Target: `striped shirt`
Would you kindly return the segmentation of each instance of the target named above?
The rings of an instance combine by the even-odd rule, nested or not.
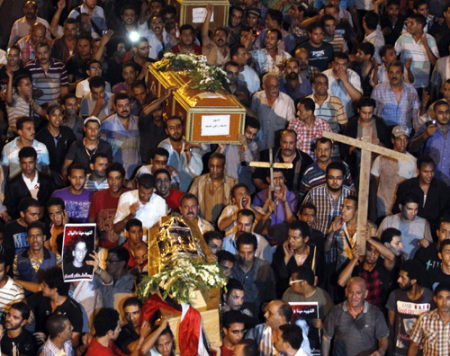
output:
[[[105,189],[108,189],[109,187],[109,183],[108,185],[107,179],[105,179],[100,183],[92,179],[91,180],[92,174],[88,174],[86,180],[85,186],[84,188],[94,192]]]
[[[7,103],[7,111],[9,128],[16,128],[16,121],[18,117],[25,116],[31,116],[32,111],[29,103],[24,99],[17,94],[13,94],[13,101],[10,107]]]
[[[21,301],[24,297],[24,291],[22,287],[18,284],[11,278],[7,277],[8,280],[4,286],[0,290],[0,316],[1,314],[5,315],[8,311],[10,307],[13,303]]]
[[[310,190],[305,198],[305,202],[310,202],[314,204],[317,209],[317,217],[312,227],[317,230],[318,230],[324,234],[326,234],[329,226],[333,219],[340,214],[341,206],[345,198],[353,193],[350,188],[346,186],[342,186],[342,191],[336,202],[334,200],[330,193],[326,184],[324,184]]]
[[[405,33],[399,37],[395,44],[395,50],[398,56],[400,54],[400,59],[405,65],[409,58],[412,58],[411,71],[415,78],[414,85],[415,88],[422,88],[427,87],[429,83],[431,66],[426,50],[422,42],[422,37],[417,43],[410,33]],[[433,36],[426,34],[427,42],[430,49],[436,58],[439,58],[439,54],[436,42]]]
[[[420,315],[413,326],[410,336],[412,342],[423,345],[423,354],[429,356],[433,356],[450,355],[450,323],[444,324],[438,313],[438,309]]]
[[[42,67],[37,59],[29,62],[24,68],[28,69],[31,73],[33,89],[42,90],[43,94],[40,98],[35,98],[36,104],[42,105],[45,103],[53,103],[57,102],[61,95],[61,86],[68,86],[69,83],[66,69],[63,63],[51,58],[50,63],[47,73]]]
[[[334,34],[333,38],[329,38],[325,36],[324,35],[323,41],[330,43],[333,47],[334,52],[348,52],[348,47],[346,42],[344,38],[341,34]]]
[[[307,97],[310,98],[315,102],[315,115],[323,119],[329,123],[332,131],[335,133],[339,133],[341,131],[339,125],[344,125],[348,123],[348,119],[345,110],[345,108],[341,100],[337,97],[332,95],[328,95],[327,99],[320,106],[315,99],[314,94]]]

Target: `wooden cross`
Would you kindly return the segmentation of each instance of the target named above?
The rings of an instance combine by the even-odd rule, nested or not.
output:
[[[255,161],[249,163],[250,167],[265,168],[269,168],[270,172],[270,177],[271,197],[272,201],[274,198],[274,189],[273,170],[274,168],[281,169],[288,169],[293,168],[293,164],[291,163],[286,163],[274,162],[273,157],[273,149],[271,146],[269,149],[269,162]]]
[[[365,236],[361,232],[367,228],[367,221],[369,197],[370,174],[371,166],[371,158],[372,152],[398,160],[409,161],[411,156],[380,146],[371,143],[372,139],[372,130],[368,127],[363,127],[362,137],[361,140],[348,137],[343,135],[330,132],[323,132],[322,136],[326,138],[362,149],[361,159],[359,185],[358,198],[357,236],[357,243],[363,254],[365,251]]]

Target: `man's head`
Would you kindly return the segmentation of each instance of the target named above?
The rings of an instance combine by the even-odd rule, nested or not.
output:
[[[398,0],[390,0],[387,2],[386,13],[390,20],[391,19],[397,19],[400,12],[400,1]]]
[[[128,297],[123,304],[123,310],[125,318],[130,326],[131,326],[136,329],[140,327],[142,314],[141,315],[142,304],[140,300],[136,297]]]
[[[228,281],[226,288],[226,293],[224,296],[224,300],[227,306],[232,310],[236,311],[240,311],[243,305],[244,301],[244,288],[241,282],[231,277]]]
[[[91,92],[92,98],[96,101],[101,99],[105,99],[106,82],[105,81],[101,76],[101,72],[99,75],[99,71],[94,70],[90,70],[90,73],[94,73],[96,75],[89,80],[89,85]],[[91,68],[95,68],[99,65],[95,63],[91,65]]]
[[[237,63],[241,67],[242,67],[248,63],[249,58],[249,54],[247,50],[244,45],[240,44],[238,44],[233,46],[230,50],[230,56],[231,60]]]
[[[141,221],[137,219],[133,218],[135,219],[130,219],[126,224],[126,229],[128,236],[129,241],[134,245],[139,244],[137,243],[142,242],[143,238],[143,226]]]
[[[450,79],[447,79],[446,81],[442,83],[441,89],[441,93],[444,99],[445,99],[448,101],[450,101]]]
[[[316,95],[322,96],[326,96],[328,92],[328,77],[321,73],[314,77],[314,80],[312,86]]]
[[[68,180],[70,185],[70,189],[72,193],[77,194],[81,194],[84,189],[85,184],[86,180],[87,171],[85,167],[79,163],[75,162],[69,166],[67,173],[68,171]]]
[[[368,292],[366,287],[366,283],[364,279],[360,277],[352,277],[349,281],[346,288],[345,292],[347,299],[347,303],[354,309],[360,308],[363,306],[365,298],[367,297]]]
[[[308,35],[310,44],[313,46],[317,47],[321,45],[323,40],[324,32],[324,28],[322,22],[321,23],[320,21],[312,23],[308,29]]]
[[[274,330],[278,329],[280,325],[283,325],[291,321],[292,315],[292,307],[288,303],[281,300],[273,300],[267,304],[264,315],[265,319],[265,324],[270,327]]]
[[[105,178],[106,176],[106,171],[108,167],[109,163],[108,155],[104,153],[100,152],[94,154],[91,158],[91,160],[90,167],[93,175],[99,178]]]
[[[121,190],[123,186],[125,175],[125,171],[122,164],[121,164],[117,162],[113,162],[106,170],[106,175],[108,184],[110,191],[114,194],[118,194]]]
[[[440,282],[436,287],[434,291],[434,295],[433,300],[438,310],[441,314],[448,314],[450,310],[450,284],[447,282]]]
[[[423,15],[419,13],[415,13],[410,15],[408,19],[406,21],[407,26],[407,30],[410,34],[414,36],[421,35],[423,34],[423,31],[426,24],[426,17]]]
[[[27,101],[33,97],[33,87],[30,76],[27,74],[18,74],[14,80],[14,87],[17,93],[20,97],[25,99]],[[16,122],[19,121],[19,117]]]
[[[35,221],[28,224],[27,229],[27,241],[29,245],[29,249],[35,253],[40,253],[43,251],[44,245],[45,236],[44,234],[45,230],[43,224],[38,221]]]
[[[275,100],[279,95],[279,80],[277,75],[273,73],[268,73],[263,76],[263,81],[262,79],[263,84],[262,86],[265,91],[266,96],[268,99],[272,99]]]
[[[277,168],[273,170],[273,174],[272,176],[273,180],[274,192],[277,194],[282,192],[284,187],[285,187],[286,178],[284,174],[283,169],[279,169]],[[270,172],[267,172],[268,176],[267,175],[266,179],[269,184],[273,183],[271,181]]]
[[[260,122],[255,118],[251,116],[247,115],[246,118],[245,124],[244,135],[248,144],[255,140],[257,134],[260,128]]]
[[[0,282],[4,282],[8,279],[7,272],[7,268],[6,259],[4,255],[2,254],[0,254]]]
[[[435,163],[433,159],[429,156],[424,155],[426,156],[422,156],[417,159],[417,164],[419,183],[422,185],[427,185],[431,184],[435,174]]]
[[[190,47],[194,45],[193,44],[195,39],[195,31],[192,25],[188,24],[184,24],[184,25],[180,27],[180,35],[179,40],[181,45],[186,47]]]
[[[135,24],[136,22],[136,11],[132,4],[127,4],[122,7],[120,11],[121,17],[122,22],[127,26],[131,26]]]
[[[368,11],[370,12],[367,12],[363,19],[363,22],[362,22],[365,33],[368,34],[376,30],[379,23],[379,15],[373,11]]]
[[[226,160],[224,155],[220,153],[216,152],[212,153],[208,161],[208,163],[209,173],[212,180],[220,180],[224,178],[225,174],[225,164]]]
[[[165,123],[165,130],[171,141],[178,142],[182,140],[183,136],[183,119],[179,116],[170,116]]]
[[[212,38],[214,43],[215,43],[218,48],[224,48],[227,44],[228,35],[228,31],[227,29],[223,27],[219,27],[214,30],[214,33]]]
[[[434,108],[433,108],[437,122],[440,126],[445,126],[447,127],[450,120],[450,106],[448,101],[444,99],[441,99],[434,103]]]
[[[403,63],[397,60],[394,60],[388,64],[387,71],[390,86],[401,86],[403,82],[403,74],[404,68]]]
[[[132,89],[133,95],[136,100],[142,107],[149,103],[149,97],[145,82],[144,80],[136,80],[132,85]]]
[[[35,221],[38,221],[40,216],[40,209],[41,205],[40,202],[30,197],[27,197],[22,199],[19,203],[19,210],[21,219],[28,225]]]
[[[139,200],[142,204],[146,204],[149,202],[154,191],[155,181],[153,176],[149,174],[143,174],[137,178],[137,183],[139,199]]]
[[[67,315],[59,314],[60,313],[55,313],[48,318],[46,322],[46,328],[48,332],[49,336],[51,340],[59,339],[63,343],[71,339],[72,335],[73,327]]]
[[[401,265],[399,273],[399,277],[397,281],[400,289],[406,291],[408,291],[412,289],[414,285],[423,286],[423,282],[425,281],[424,277],[426,276],[426,273],[422,263],[416,260],[407,260]]]
[[[255,236],[251,233],[244,232],[238,236],[236,243],[236,247],[238,252],[239,262],[244,268],[249,268],[253,265],[255,258],[255,254],[257,247],[257,240]]]
[[[309,65],[309,53],[307,49],[303,48],[297,48],[295,52],[295,58],[297,58],[299,62],[299,68],[301,72],[305,72],[308,69]]]
[[[289,248],[293,251],[299,250],[304,248],[308,242],[310,233],[309,232],[309,227],[307,223],[303,221],[295,221],[289,224],[288,234],[288,238]]]
[[[314,222],[316,218],[317,213],[317,209],[315,205],[314,204],[310,202],[306,202],[301,205],[298,211],[297,216],[299,220],[307,223],[310,228]]]
[[[18,330],[25,326],[27,322],[30,315],[30,308],[27,303],[21,302],[18,302],[11,304],[10,308],[6,315],[4,326],[7,331],[13,331]]]
[[[239,27],[241,24],[244,17],[244,11],[241,7],[237,6],[232,6],[230,10],[230,22],[229,20],[230,27],[235,28]]]
[[[253,228],[253,225],[255,221],[255,215],[253,211],[249,209],[243,209],[238,211],[236,221],[236,225],[237,229],[236,236],[237,237],[243,233],[251,233]]]
[[[34,45],[45,40],[46,32],[46,28],[44,24],[39,22],[36,22],[31,26],[30,31],[30,35],[31,43]]]
[[[232,356],[256,356],[260,355],[260,352],[257,344],[255,340],[249,339],[242,339],[238,344],[233,347],[233,352]]]
[[[304,122],[312,120],[314,120],[315,103],[314,103],[313,99],[305,97],[299,100],[297,106],[297,117],[298,117],[300,121]]]
[[[401,215],[402,219],[410,221],[414,220],[418,213],[420,201],[420,198],[414,193],[408,193],[401,197],[401,201],[399,205],[400,211],[401,209]]]
[[[303,341],[303,336],[302,329],[298,325],[294,324],[284,324],[279,327],[279,329],[274,336],[274,346],[279,353],[283,353],[288,354],[288,352],[295,352],[295,350],[299,350]]]
[[[377,248],[373,245],[367,242],[366,245],[366,250],[364,258],[364,264],[368,266],[375,266],[377,262],[380,255],[380,254]],[[378,238],[374,237],[374,240],[378,241]]]
[[[136,54],[136,58],[142,59],[143,60],[147,60],[148,56],[149,56],[150,46],[147,38],[145,37],[140,37],[134,44],[133,42],[133,47]],[[162,22],[162,20],[160,17],[160,21]]]
[[[34,122],[32,118],[25,116],[21,116],[23,117],[18,118],[16,122],[16,125],[17,131],[21,139],[22,140],[28,142],[33,141],[35,137],[35,127]]]
[[[133,248],[134,258],[138,266],[142,268],[143,267],[148,263],[148,246],[145,242],[140,242]]]
[[[97,117],[91,116],[87,118],[86,118],[84,122],[84,130],[85,136],[88,141],[95,141],[99,139],[100,135],[100,121]]]
[[[88,34],[80,34],[77,39],[76,49],[76,53],[82,59],[91,57],[92,51],[92,37]]]
[[[236,62],[232,61],[228,61],[225,65],[224,68],[231,85],[235,85],[237,82],[239,75],[239,64]]]
[[[291,129],[287,129],[282,132],[280,139],[280,150],[282,155],[284,156],[291,157],[296,154],[296,147],[297,135],[295,131]]]
[[[233,187],[231,191],[231,199],[233,204],[239,206],[242,204],[242,206],[246,206],[247,203],[251,201],[250,193],[249,189],[247,185],[243,183],[239,183],[234,186]]]
[[[439,221],[439,226],[436,232],[438,240],[438,244],[445,240],[450,239],[450,217],[448,216],[442,216]]]
[[[111,308],[103,308],[94,316],[94,327],[97,337],[109,336],[108,337],[109,340],[115,340],[118,336],[121,330],[119,313],[115,310]]]
[[[239,311],[233,310],[224,313],[222,317],[222,330],[224,337],[224,342],[229,345],[233,346],[239,343],[243,338],[245,330],[245,318],[243,314]]]
[[[356,196],[350,195],[345,198],[342,204],[341,209],[341,215],[343,222],[347,223],[357,217],[358,205],[358,199]]]
[[[314,272],[309,268],[305,266],[298,266],[292,273],[289,282],[290,287],[293,292],[304,296],[307,291],[308,287],[313,287],[315,283],[315,279]]]
[[[47,114],[48,126],[49,127],[53,129],[59,129],[61,125],[63,118],[63,111],[62,107],[58,104],[51,104],[47,107],[46,114]]]
[[[155,181],[155,185],[156,193],[162,197],[167,197],[170,193],[171,179],[170,172],[166,169],[162,168],[153,172],[153,174]]]
[[[295,80],[298,79],[300,67],[299,68],[299,63],[297,59],[293,57],[290,58],[285,61],[285,68],[286,78],[291,80]]]
[[[324,31],[325,35],[331,37],[331,38],[335,35],[336,25],[336,19],[333,15],[327,14],[328,15],[324,15],[322,19],[324,26]]]
[[[338,161],[329,163],[326,169],[326,184],[328,189],[332,192],[341,192],[345,176],[346,169],[343,163]]]
[[[190,193],[185,193],[187,194],[184,194],[180,201],[180,211],[182,215],[183,218],[187,220],[196,220],[198,216],[198,211],[199,205],[198,200],[196,196]]]
[[[337,24],[339,21],[339,8],[330,2],[332,2],[332,0],[329,0],[327,5],[324,8],[324,15],[329,15],[333,16],[336,20]]]
[[[36,172],[37,160],[37,154],[36,150],[32,147],[28,146],[21,149],[20,150],[18,155],[19,157],[19,162],[21,169],[21,170],[25,175],[26,176],[30,176]]]
[[[253,8],[248,10],[247,9],[247,14],[246,18],[247,22],[248,25],[253,28],[257,28],[260,22],[261,18],[261,12],[259,9]]]
[[[129,96],[125,93],[119,93],[114,96],[114,105],[116,112],[117,116],[121,119],[124,120],[128,119],[130,117],[131,109],[131,102]]]
[[[382,232],[381,237],[381,242],[392,251],[394,252],[396,256],[399,256],[401,252],[403,249],[403,245],[401,235],[401,231],[397,229],[393,228],[387,228]]]
[[[23,13],[27,21],[29,21],[36,20],[37,16],[38,7],[36,2],[31,0],[30,0],[26,2],[25,2],[22,8]]]
[[[65,209],[65,204],[64,202],[61,198],[53,197],[47,201],[47,206],[46,204],[48,216],[52,223],[55,227],[60,227],[64,224],[64,220],[67,215],[67,211]]]
[[[169,326],[159,335],[160,336],[156,339],[155,346],[156,350],[163,356],[170,356],[174,355],[175,350],[175,346],[174,337],[172,332]]]
[[[162,15],[154,15],[150,20],[150,29],[158,36],[159,36],[163,33],[164,27],[164,23]]]
[[[392,131],[391,136],[391,141],[393,145],[393,149],[398,152],[403,153],[405,153],[409,142],[410,133],[410,129],[408,127],[404,126],[395,126]]]
[[[318,162],[323,163],[321,164],[328,165],[331,161],[331,157],[333,149],[333,144],[331,140],[327,138],[323,137],[320,137],[313,145],[313,150]]]
[[[130,60],[125,62],[122,66],[122,77],[124,81],[127,85],[131,86],[134,81],[135,81],[137,76],[138,76],[139,70],[137,63],[132,60]]]
[[[225,274],[227,278],[230,278],[231,276],[232,271],[236,262],[236,258],[233,254],[229,252],[224,250],[220,250],[217,254],[218,263],[221,268]]]
[[[374,111],[376,104],[374,99],[367,97],[363,97],[358,103],[358,108],[359,120],[362,122],[367,123],[372,121],[373,117]]]
[[[155,171],[161,169],[167,169],[167,164],[169,156],[169,152],[164,148],[160,147],[158,147],[151,151],[150,158],[150,162],[153,166],[153,170]]]
[[[204,238],[212,254],[216,255],[217,253],[218,252],[222,249],[223,237],[222,233],[218,231],[209,231],[204,233]]]
[[[55,298],[59,296],[67,296],[70,288],[70,284],[64,282],[62,273],[60,268],[55,266],[44,271],[41,277],[42,277],[41,287],[42,289],[42,295],[51,299]]]
[[[7,64],[12,68],[13,68],[17,67],[20,63],[20,55],[21,51],[19,46],[16,44],[8,48],[7,53]]]
[[[386,67],[387,68],[390,63],[398,59],[397,58],[397,57],[394,46],[389,44],[382,47],[381,46],[379,53],[382,60],[382,61]]]
[[[126,271],[126,267],[129,259],[129,253],[126,248],[121,246],[117,246],[109,249],[107,259],[105,260],[106,264],[106,270],[110,275],[115,277],[120,276]]]
[[[440,244],[438,256],[441,259],[442,263],[442,268],[445,269],[443,268],[447,269],[450,268],[450,240],[447,239],[447,240],[442,241]]]

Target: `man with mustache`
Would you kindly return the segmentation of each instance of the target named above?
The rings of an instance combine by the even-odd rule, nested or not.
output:
[[[208,4],[206,8],[207,12],[205,20],[202,26],[202,54],[207,57],[207,63],[210,65],[219,66],[223,66],[226,62],[230,60],[230,50],[227,44],[228,32],[225,28],[217,28],[214,30],[212,40],[209,36],[209,25],[213,11],[213,7],[212,4]]]
[[[300,68],[299,61],[295,58],[289,58],[286,62],[285,76],[280,79],[280,91],[287,94],[295,101],[304,97],[308,95],[312,94],[312,90],[310,82],[306,78],[300,75]]]
[[[141,162],[139,154],[139,136],[138,119],[131,114],[131,102],[129,96],[124,93],[120,93],[114,96],[114,107],[117,113],[112,115],[104,121],[101,126],[101,135],[107,142],[111,144],[113,155],[112,161],[122,163],[126,171],[126,178],[129,179],[136,168]]]
[[[181,199],[180,204],[180,211],[182,218],[188,221],[196,221],[201,232],[203,234],[209,231],[214,231],[213,225],[204,219],[198,216],[199,205],[198,200],[196,196],[190,193],[185,193]]]
[[[148,57],[154,60],[158,60],[162,58],[162,53],[170,49],[177,44],[177,40],[170,34],[164,29],[164,24],[163,20],[162,15],[158,15],[154,14],[149,22],[150,29],[144,32],[140,32],[148,39],[148,43],[150,46]],[[147,26],[147,23],[144,24]]]

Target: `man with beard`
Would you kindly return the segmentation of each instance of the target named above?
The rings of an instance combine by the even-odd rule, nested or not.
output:
[[[17,353],[20,355],[35,355],[37,351],[37,345],[33,334],[24,328],[28,321],[30,314],[30,308],[25,302],[18,302],[11,305],[9,311],[7,312],[4,324],[5,331],[6,331],[1,339],[1,346],[2,354],[9,356],[13,356],[13,351],[14,345],[17,349]]]
[[[167,164],[178,171],[180,179],[180,190],[186,192],[191,184],[192,180],[202,172],[203,168],[202,156],[199,148],[198,147],[186,142],[183,138],[184,129],[183,128],[183,119],[178,116],[173,116],[168,118],[165,124],[166,133],[169,137],[159,143],[158,147],[165,148],[169,153],[169,159]]]
[[[207,11],[206,16],[201,29],[202,41],[202,54],[206,56],[208,65],[217,66],[222,67],[230,58],[230,51],[228,45],[227,46],[228,33],[227,29],[223,28],[217,28],[214,30],[212,40],[210,39],[209,34],[209,26],[211,18],[213,12],[213,8],[212,4],[208,4],[206,8]]]
[[[214,152],[209,158],[208,163],[209,173],[204,174],[195,178],[194,179],[190,188],[188,191],[197,197],[200,205],[200,215],[211,223],[215,223],[219,216],[223,208],[227,205],[231,204],[231,193],[232,187],[238,182],[233,178],[225,175],[224,171],[226,160],[224,155],[220,153]]]
[[[51,52],[51,56],[56,59],[65,63],[66,63],[69,58],[76,48],[77,42],[77,38],[76,38],[79,26],[79,22],[75,19],[71,18],[67,18],[64,22],[63,29],[63,36],[56,38],[52,44]]]
[[[312,90],[310,82],[306,78],[301,76],[299,72],[299,61],[295,58],[289,58],[286,62],[285,76],[280,79],[280,91],[285,93],[290,96],[292,100],[297,101],[297,100],[309,95],[312,94]]]
[[[388,319],[391,332],[390,351],[396,355],[406,355],[411,342],[410,337],[413,324],[419,315],[430,310],[433,297],[432,291],[423,286],[423,278],[425,274],[424,268],[419,261],[410,260],[405,262],[400,269],[398,281],[399,288],[390,293],[386,306],[388,310]]]
[[[274,162],[287,163],[293,163],[293,169],[286,169],[283,173],[286,179],[285,184],[288,190],[296,194],[298,193],[300,186],[301,179],[307,167],[313,163],[312,159],[305,153],[300,150],[296,149],[296,132],[289,129],[282,132],[280,139],[280,147],[278,150],[274,150],[273,159]],[[263,168],[257,168],[252,177],[253,183],[258,190],[263,190],[268,188],[269,186],[266,179],[268,170]],[[262,161],[269,162],[269,150],[267,149],[263,151],[262,150],[260,160]]]
[[[151,18],[149,22],[150,29],[145,30],[147,31],[142,32],[144,37],[148,38],[148,43],[150,46],[148,57],[153,60],[158,60],[162,58],[163,53],[169,50],[177,44],[177,40],[170,34],[165,30],[164,26],[164,22],[162,16],[154,14]],[[147,23],[144,24],[147,26]]]
[[[166,169],[159,169],[154,172],[155,184],[156,193],[161,196],[165,200],[167,204],[169,209],[173,212],[178,212],[180,207],[180,202],[183,195],[182,191],[176,190],[171,188],[171,177],[169,171]]]
[[[103,153],[95,153],[92,157],[90,165],[91,173],[88,174],[86,178],[85,188],[93,192],[94,192],[108,188],[108,183],[106,173],[106,169],[108,168],[109,164],[108,156]]]
[[[74,93],[70,93],[62,98],[61,103],[63,110],[64,116],[61,125],[70,128],[73,132],[77,140],[82,140],[84,136],[83,131],[83,122],[82,118],[78,114],[78,101]]]
[[[317,139],[312,148],[314,152],[314,156],[316,157],[316,161],[307,168],[302,178],[299,195],[300,195],[300,202],[306,194],[313,188],[325,183],[326,182],[325,171],[328,165],[333,162],[332,155],[334,144],[329,138],[322,137]],[[343,184],[353,189],[353,181],[350,173],[350,169],[346,163],[342,162],[345,166],[346,170],[346,176]]]
[[[50,38],[49,26],[48,22],[44,19],[37,16],[38,8],[37,4],[34,0],[30,0],[25,2],[22,8],[24,15],[23,17],[16,20],[12,26],[9,40],[8,47],[9,47],[16,43],[19,39],[28,35],[32,26],[36,23],[42,23],[47,30],[47,37]]]
[[[106,169],[106,175],[109,188],[97,192],[93,195],[89,212],[89,223],[96,223],[99,231],[99,239],[100,247],[106,248],[110,248],[118,245],[119,234],[114,232],[113,225],[113,221],[121,194],[127,190],[123,185],[125,174],[123,166],[118,163],[113,163]]]
[[[111,145],[113,153],[113,161],[121,163],[124,167],[126,172],[126,178],[129,179],[137,167],[140,163],[139,148],[139,138],[138,119],[131,114],[131,102],[129,96],[124,93],[119,93],[114,96],[114,105],[117,112],[104,121],[101,126],[101,134]]]
[[[198,200],[196,196],[190,193],[185,193],[180,201],[180,212],[183,219],[190,221],[195,221],[197,224],[202,234],[203,234],[209,231],[214,231],[213,225],[198,215],[199,208],[199,204]]]
[[[328,122],[321,118],[314,115],[315,107],[314,101],[310,98],[301,98],[298,102],[296,119],[290,121],[288,128],[294,130],[297,136],[296,147],[307,154],[314,159],[316,158],[313,149],[313,145],[316,140],[321,137],[323,132],[331,132],[331,127]]]

